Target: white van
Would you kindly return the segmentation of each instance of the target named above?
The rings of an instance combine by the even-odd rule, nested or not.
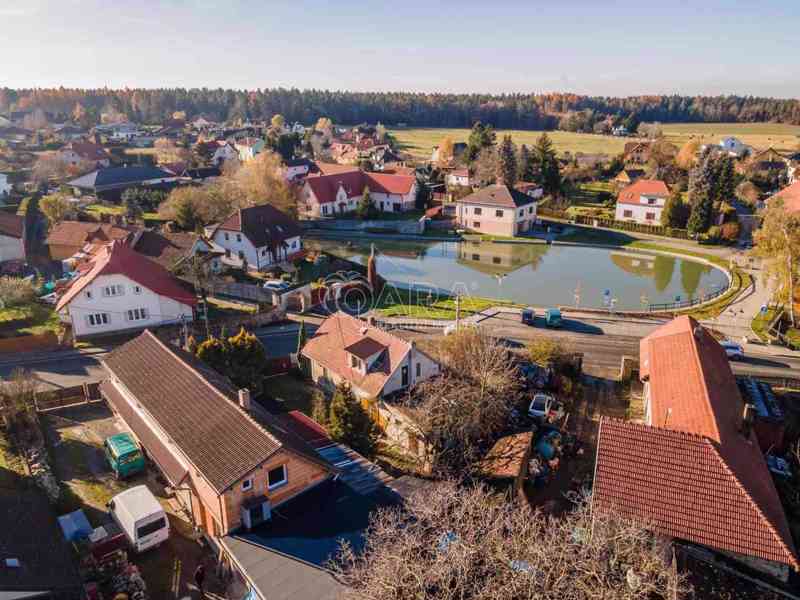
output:
[[[114,496],[108,504],[112,517],[124,532],[134,551],[141,552],[158,545],[167,540],[169,536],[169,522],[165,511],[155,497],[145,485],[141,485],[129,489]]]

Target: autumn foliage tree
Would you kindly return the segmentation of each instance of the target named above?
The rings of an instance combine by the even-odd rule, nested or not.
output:
[[[797,327],[794,307],[797,296],[798,281],[800,281],[800,216],[796,213],[791,213],[785,210],[783,199],[779,197],[771,202],[763,214],[762,226],[754,233],[755,253],[764,259],[763,275],[765,282],[773,277],[778,283],[777,298],[787,306],[792,326]]]

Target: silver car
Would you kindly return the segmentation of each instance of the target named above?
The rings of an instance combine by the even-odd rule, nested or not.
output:
[[[743,347],[739,344],[733,341],[726,340],[721,342],[721,345],[725,351],[727,356],[731,360],[739,360],[744,358],[744,352]]]

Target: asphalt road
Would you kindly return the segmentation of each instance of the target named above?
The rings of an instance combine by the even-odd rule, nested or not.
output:
[[[496,336],[521,344],[540,336],[551,336],[563,340],[570,350],[584,352],[584,371],[593,376],[612,379],[617,377],[622,356],[639,356],[639,339],[654,329],[661,323],[644,319],[612,319],[603,317],[565,320],[563,329],[546,329],[542,326],[530,327],[519,322],[519,318],[509,314],[500,314],[480,322],[480,326]],[[104,370],[99,361],[105,354],[104,351],[89,355],[74,350],[46,353],[26,353],[0,361],[0,377],[8,379],[17,367],[30,371],[40,383],[42,390],[78,385],[86,381],[96,381],[104,377]],[[755,351],[749,351],[745,359],[731,364],[735,373],[759,376],[800,378],[800,355],[794,356],[787,351],[783,356]],[[290,323],[257,329],[256,334],[265,346],[269,356],[282,356],[296,351],[298,324]],[[434,338],[441,335],[441,328],[403,332],[403,337],[415,339]],[[307,333],[310,337],[316,329],[315,325],[306,322]]]

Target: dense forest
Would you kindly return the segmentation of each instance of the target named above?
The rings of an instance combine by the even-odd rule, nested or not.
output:
[[[468,127],[478,120],[503,129],[556,129],[590,130],[598,122],[611,120],[631,126],[643,121],[678,122],[772,122],[800,124],[800,100],[733,96],[668,96],[596,97],[562,93],[493,95],[469,94],[380,93],[289,89],[281,88],[249,91],[225,89],[28,89],[0,88],[0,113],[37,108],[62,116],[80,114],[82,118],[97,119],[103,113],[112,113],[143,123],[160,123],[177,111],[184,111],[190,117],[200,114],[219,120],[236,119],[267,119],[279,112],[288,120],[310,124],[323,115],[338,123],[380,122],[390,125],[404,123],[410,126],[451,127]]]

